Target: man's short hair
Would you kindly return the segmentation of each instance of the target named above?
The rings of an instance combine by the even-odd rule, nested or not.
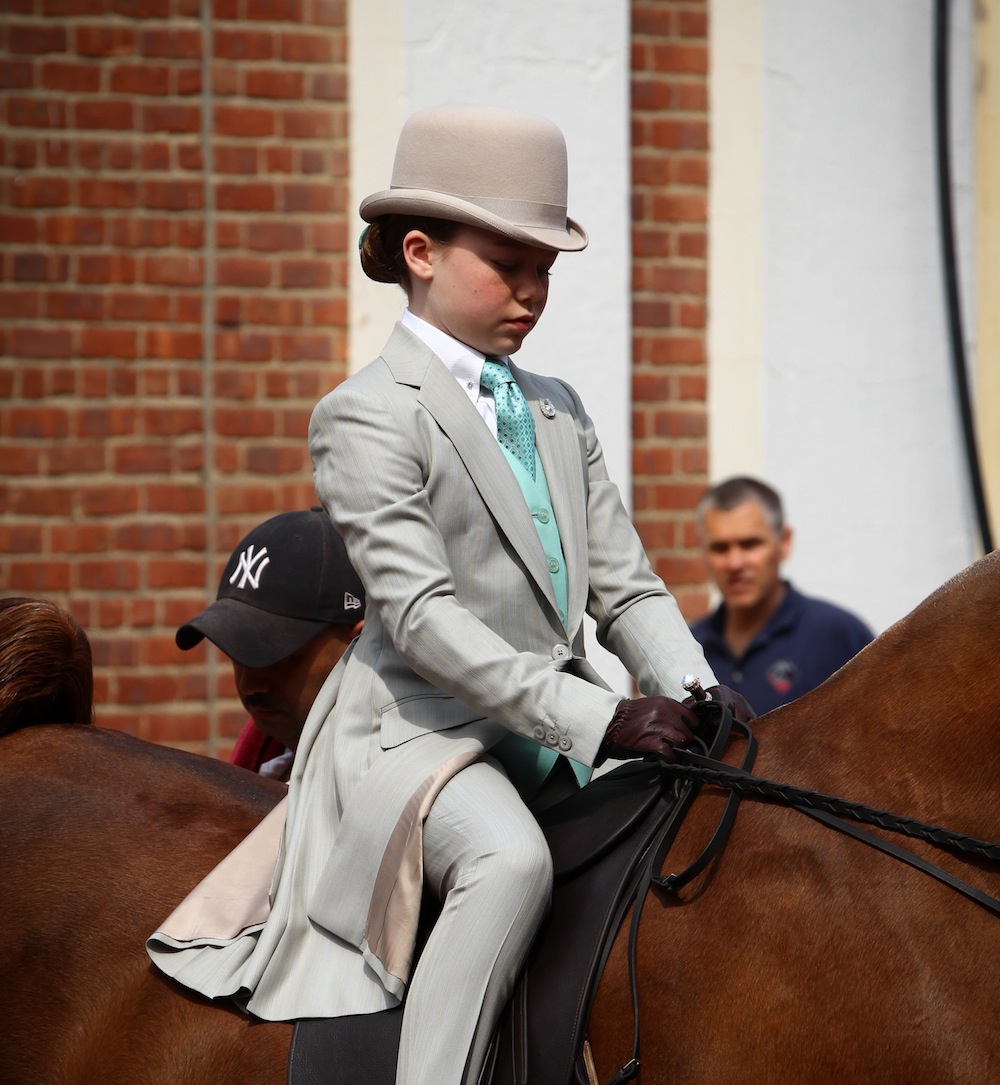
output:
[[[706,491],[699,501],[695,511],[699,528],[703,528],[705,512],[711,510],[730,511],[749,501],[757,501],[762,507],[769,522],[776,533],[780,533],[784,525],[784,518],[782,500],[777,491],[766,483],[749,476],[735,476],[717,484]]]
[[[364,617],[365,591],[350,562],[342,539],[322,507],[308,510],[280,514],[255,527],[237,544],[220,578],[216,601],[178,629],[174,639],[181,650],[191,649],[206,636],[231,659],[248,668],[270,667],[294,654],[331,624],[354,625]]]

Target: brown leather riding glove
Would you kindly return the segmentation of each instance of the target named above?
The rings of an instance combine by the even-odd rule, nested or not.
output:
[[[692,729],[699,722],[691,710],[679,702],[662,696],[626,699],[619,702],[614,716],[607,729],[599,751],[597,765],[608,757],[616,759],[625,759],[654,754],[669,762],[676,760],[672,748],[685,745],[693,739]]]
[[[708,688],[705,692],[715,701],[730,709],[735,720],[743,723],[747,723],[756,718],[757,714],[741,694],[725,686],[715,685]],[[693,696],[685,699],[682,703],[686,706],[696,703]]]

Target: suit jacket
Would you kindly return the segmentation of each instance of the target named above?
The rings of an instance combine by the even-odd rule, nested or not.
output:
[[[470,735],[488,749],[509,730],[592,765],[620,697],[608,689],[584,658],[584,613],[596,619],[598,639],[622,659],[644,693],[684,697],[680,678],[689,670],[715,680],[669,593],[653,572],[606,468],[593,426],[575,392],[562,381],[513,370],[535,417],[536,444],[549,484],[566,560],[569,588],[567,625],[560,620],[547,562],[524,498],[497,442],[451,373],[418,337],[398,324],[379,359],[328,395],[315,409],[309,432],[317,492],[343,537],[369,597],[366,621],[337,700],[336,785],[345,805],[341,837],[309,915],[351,940],[366,940],[356,924],[362,899],[371,902],[380,871],[370,876],[373,840],[381,848],[398,823],[399,807],[425,784],[425,756],[436,771]],[[345,899],[343,885],[363,886],[359,899]],[[399,853],[375,849],[393,869]],[[345,904],[356,925],[346,924]]]
[[[441,786],[511,730],[591,766],[620,697],[606,686],[584,657],[583,615],[594,617],[599,641],[621,658],[645,695],[685,696],[680,678],[694,671],[708,687],[715,678],[663,583],[653,572],[606,467],[591,421],[567,383],[512,369],[534,415],[538,452],[546,474],[566,559],[569,591],[567,624],[559,616],[547,562],[522,493],[496,440],[448,369],[414,334],[398,324],[379,358],[325,397],[313,413],[309,435],[317,492],[345,541],[368,598],[363,632],[341,664],[329,711],[309,715],[290,781],[289,813],[275,879],[272,916],[265,924],[248,983],[245,953],[239,953],[243,989],[254,988],[248,1007],[261,1017],[321,1016],[377,1010],[401,997],[410,971],[422,885],[421,824]],[[294,948],[280,930],[302,910]]]

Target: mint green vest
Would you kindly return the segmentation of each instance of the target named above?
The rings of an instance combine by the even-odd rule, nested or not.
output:
[[[547,560],[561,621],[566,627],[568,610],[568,581],[560,535],[544,470],[536,448],[534,480],[517,459],[501,445],[501,449],[510,465],[530,511]],[[556,751],[512,733],[503,738],[490,752],[502,765],[522,797],[531,798],[541,786],[559,755]],[[581,786],[590,780],[591,770],[589,766],[567,759]]]

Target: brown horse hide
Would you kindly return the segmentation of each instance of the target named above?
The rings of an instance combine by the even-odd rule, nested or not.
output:
[[[646,902],[638,944],[642,1085],[799,1082],[822,1085],[857,1082],[899,1085],[983,1085],[1000,1079],[1000,919],[927,875],[790,810],[744,799],[727,849],[709,872],[675,899],[657,892]],[[760,747],[755,774],[844,797],[994,842],[1000,838],[1000,555],[994,553],[956,577],[812,693],[755,721]],[[590,1037],[601,1080],[606,1081],[631,1052],[631,1020],[624,937],[620,935],[591,1016]],[[725,801],[716,789],[706,789],[685,823],[683,837],[664,869],[677,872],[707,839]],[[886,835],[992,895],[1000,895],[997,866],[957,858],[923,843]]]
[[[238,844],[286,792],[284,786],[210,759],[156,746],[120,733],[93,728],[36,726],[5,736],[0,744],[0,984],[3,990],[3,1023],[0,1029],[0,1084],[8,1085],[196,1085],[280,1085],[284,1082],[291,1025],[248,1022],[246,1016],[192,996],[154,971],[143,946],[146,937],[192,887]]]

